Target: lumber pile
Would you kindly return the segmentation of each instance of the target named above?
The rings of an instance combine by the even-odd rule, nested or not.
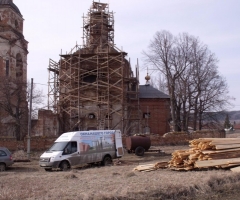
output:
[[[139,165],[133,169],[134,171],[147,172],[153,171],[161,168],[167,168],[168,164],[168,162],[158,162],[154,164],[149,164]]]
[[[240,166],[240,138],[201,138],[195,139],[190,141],[190,149],[186,150],[178,150],[172,153],[172,158],[169,162],[168,167],[177,170],[187,170],[203,168],[228,168],[233,167]]]

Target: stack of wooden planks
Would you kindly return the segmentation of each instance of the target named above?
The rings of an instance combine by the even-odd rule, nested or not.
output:
[[[176,170],[188,170],[202,168],[209,168],[213,167],[220,168],[229,168],[235,166],[240,166],[240,138],[201,138],[195,139],[190,141],[190,149],[186,150],[178,150],[172,153],[172,158],[169,162],[168,168],[169,167]]]

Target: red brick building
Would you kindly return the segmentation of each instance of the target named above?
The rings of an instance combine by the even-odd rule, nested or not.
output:
[[[140,109],[142,113],[142,127],[143,133],[147,132],[162,135],[170,130],[169,122],[170,116],[170,99],[169,95],[167,95],[148,84],[144,85],[140,85],[139,88],[139,99]]]

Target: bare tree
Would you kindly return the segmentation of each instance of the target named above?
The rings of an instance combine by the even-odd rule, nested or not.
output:
[[[37,119],[38,117],[38,110],[44,106],[44,98],[45,96],[43,95],[43,91],[38,88],[37,88],[36,84],[33,84],[33,88],[32,101],[32,119]],[[27,87],[27,99],[29,105],[30,99],[31,83],[28,80]]]
[[[27,130],[27,120],[28,108],[26,98],[26,94],[27,84],[23,82],[19,79],[14,79],[14,80],[8,77],[1,77],[0,82],[0,108],[3,113],[1,123],[2,121],[5,125],[7,130],[8,129],[12,128],[13,135],[15,135],[17,140],[20,140],[24,137]]]
[[[176,45],[178,42],[171,33],[166,31],[157,32],[154,38],[150,43],[149,48],[149,53],[143,52],[146,61],[150,66],[152,70],[160,71],[166,78],[167,82],[168,89],[170,97],[171,114],[174,130],[179,131],[180,127],[181,120],[179,119],[179,115],[181,108],[181,103],[178,98],[176,92],[177,82],[181,75],[185,70],[188,65],[185,55],[181,55],[181,48]]]
[[[231,99],[228,95],[228,87],[226,81],[223,77],[219,75],[218,68],[217,63],[218,65],[218,60],[214,54],[207,48],[207,46],[199,42],[199,40],[195,40],[192,46],[193,52],[194,52],[193,57],[193,63],[191,71],[191,76],[192,74],[191,80],[193,80],[192,94],[192,98],[191,102],[193,109],[193,127],[196,131],[198,123],[198,129],[201,130],[203,124],[204,118],[209,118],[208,112],[211,115],[211,121],[218,121],[216,117],[214,118],[212,114],[224,110],[230,104],[229,100]]]
[[[166,94],[168,94],[169,93],[167,83],[165,76],[164,76],[160,73],[158,73],[157,76],[152,76],[150,80],[150,84],[155,88]]]
[[[201,130],[204,113],[223,110],[229,104],[228,89],[227,84],[225,79],[219,75],[217,65],[218,61],[214,54],[207,48],[207,46],[200,42],[199,39],[186,33],[180,34],[175,37],[170,33],[166,31],[160,31],[162,32],[157,32],[149,46],[148,52],[143,52],[148,68],[164,75],[167,82],[167,87],[169,92],[171,105],[171,113],[174,130],[177,131],[183,130],[188,131],[189,122],[193,122],[194,131],[197,127]]]
[[[20,79],[13,79],[9,77],[0,77],[0,101],[1,121],[2,127],[6,127],[2,130],[13,136],[15,136],[17,140],[22,140],[26,136],[27,132],[28,114],[28,109],[29,95],[30,87],[29,89],[30,84],[28,84]],[[43,96],[41,91],[34,87],[33,90],[33,96],[32,96],[35,113],[38,106],[42,104],[43,100]]]

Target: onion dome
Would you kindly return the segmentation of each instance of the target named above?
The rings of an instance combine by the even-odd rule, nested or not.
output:
[[[148,72],[146,78],[145,76],[146,84],[144,85],[150,85],[149,81],[150,79],[150,75],[149,77]]]

